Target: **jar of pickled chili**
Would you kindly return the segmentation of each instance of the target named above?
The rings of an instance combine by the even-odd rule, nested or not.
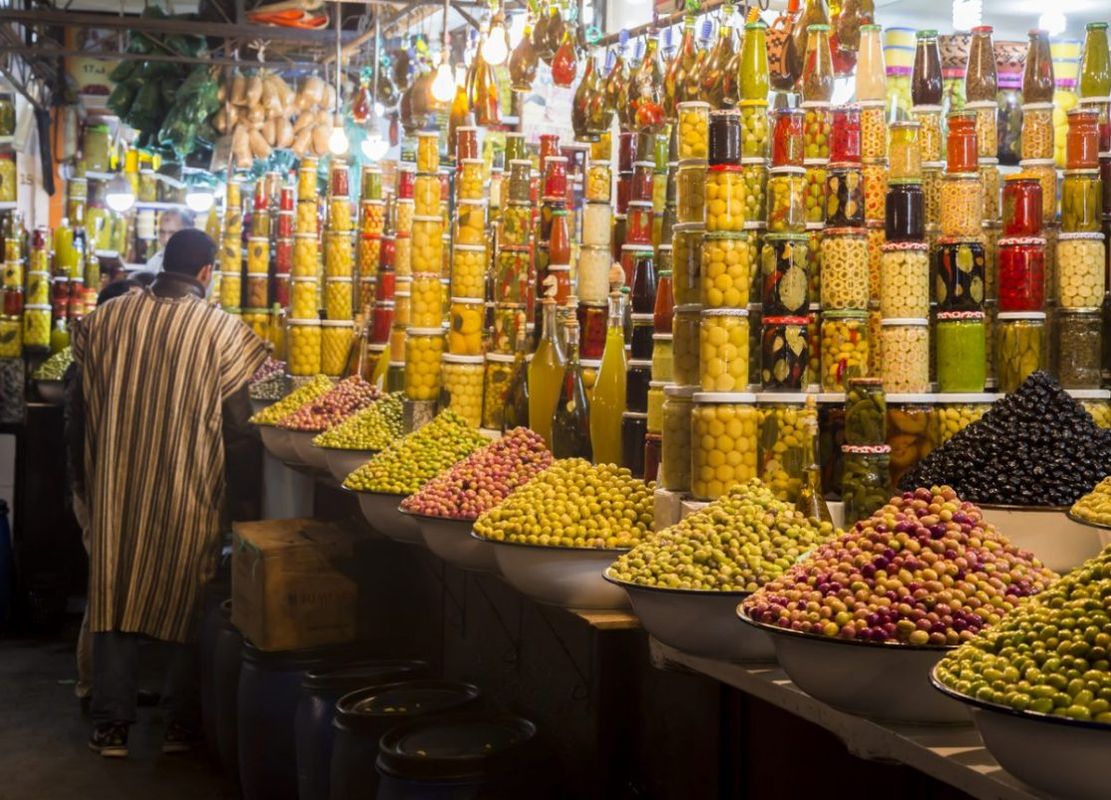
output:
[[[771,167],[802,167],[805,155],[804,110],[799,108],[785,108],[774,111],[774,130],[772,140]]]
[[[577,309],[580,335],[580,356],[585,359],[599,359],[603,356],[607,326],[607,303],[586,303],[580,302]]]
[[[567,194],[567,158],[560,156],[550,156],[544,160],[543,198],[562,202],[566,200]]]
[[[1079,108],[1095,109],[1097,115],[1098,147],[1099,152],[1105,154],[1111,150],[1111,97],[1103,97],[1092,98],[1084,97],[1079,100]]]
[[[1003,224],[1002,235],[1008,237],[1022,237],[1037,236],[1041,234],[1043,216],[1042,205],[1042,189],[1040,181],[1036,178],[1021,172],[1006,177],[1002,194],[1002,216]]]
[[[1045,272],[1046,240],[1039,237],[1014,237],[999,239],[997,246],[997,267],[999,279],[999,310],[1004,312],[1021,311],[1042,311],[1045,304]]]
[[[630,244],[645,245],[651,245],[653,240],[653,207],[651,201],[630,201],[627,214],[625,242]]]
[[[652,201],[653,197],[654,174],[655,164],[650,161],[637,161],[633,166],[631,189],[629,197],[630,201]]]
[[[858,105],[835,106],[831,112],[830,153],[829,157],[831,162],[861,162],[861,111]]]
[[[978,167],[978,150],[976,126],[976,113],[972,111],[959,111],[948,114],[947,169],[948,173],[975,173]]]
[[[935,291],[940,310],[951,311],[981,311],[985,293],[985,278],[986,258],[984,246],[979,240],[944,237],[938,240],[935,258]]]

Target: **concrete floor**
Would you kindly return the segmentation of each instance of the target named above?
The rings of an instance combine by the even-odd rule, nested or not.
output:
[[[73,656],[77,625],[73,620],[61,635],[41,639],[0,639],[0,800],[115,800],[138,797],[162,800],[234,800],[239,797],[237,789],[211,766],[203,752],[166,757],[160,751],[164,719],[160,709],[140,708],[140,721],[131,728],[129,740],[130,756],[126,759],[106,759],[95,754],[86,747],[91,724],[74,695],[75,664]],[[162,687],[158,649],[145,648],[140,685],[154,690]]]

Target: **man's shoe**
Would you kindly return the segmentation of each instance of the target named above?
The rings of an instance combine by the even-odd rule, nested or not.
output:
[[[196,731],[175,722],[170,722],[166,729],[161,750],[164,754],[172,754],[190,752],[200,743],[200,737]]]
[[[89,740],[89,747],[104,757],[122,758],[128,756],[128,724],[124,722],[110,722],[95,725]]]

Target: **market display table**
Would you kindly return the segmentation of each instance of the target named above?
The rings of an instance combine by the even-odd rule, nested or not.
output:
[[[908,766],[982,800],[1040,800],[1047,797],[1022,784],[1001,768],[984,747],[980,736],[971,725],[949,726],[918,726],[881,723],[841,712],[799,690],[777,664],[747,666],[692,656],[651,639],[650,644],[651,657],[655,666],[665,669],[680,667],[717,680],[821,727],[836,735],[854,755],[866,760],[896,762]]]

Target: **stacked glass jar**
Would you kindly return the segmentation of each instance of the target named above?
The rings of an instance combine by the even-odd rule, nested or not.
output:
[[[321,372],[321,328],[319,320],[320,292],[318,178],[318,164],[314,158],[301,159],[297,175],[297,207],[295,217],[287,340],[288,344],[288,368],[292,376],[311,376]]]
[[[333,159],[330,171],[328,206],[328,222],[325,232],[325,246],[323,304],[326,319],[322,325],[321,338],[321,371],[330,376],[340,376],[343,372],[354,331],[353,324],[355,268],[354,227],[349,181],[350,177],[348,165],[340,159]],[[377,278],[381,233],[381,229],[367,258],[365,267],[368,275]]]
[[[846,380],[842,454],[841,495],[844,506],[844,524],[849,527],[858,520],[869,516],[889,500],[891,481],[890,472],[891,448],[887,443],[887,403],[884,390],[884,382],[877,378],[852,377]]]
[[[1062,386],[1071,389],[1095,389],[1100,387],[1102,378],[1103,323],[1101,309],[1106,293],[1106,257],[1104,235],[1102,231],[1103,191],[1099,169],[1099,150],[1105,143],[1100,140],[1107,125],[1100,115],[1105,112],[1105,104],[1082,103],[1068,113],[1068,129],[1066,141],[1066,169],[1061,194],[1061,228],[1056,251],[1057,306],[1054,310],[1050,362]],[[1099,35],[1106,49],[1106,34],[1100,30]],[[1089,40],[1096,38],[1089,30]]]
[[[242,306],[242,268],[243,264],[242,247],[243,222],[242,203],[242,184],[237,178],[227,182],[221,241],[218,259],[220,270],[219,296],[221,306],[225,312],[237,314]],[[316,256],[316,234],[315,227],[312,236],[312,261],[301,265],[306,272],[315,278],[318,267]],[[68,238],[72,242],[72,230],[63,225],[57,229],[60,233],[68,230]],[[55,232],[55,253],[60,250],[57,243],[59,233]],[[67,188],[71,188],[74,182],[69,180]]]
[[[417,134],[416,155],[416,173],[414,177],[414,213],[411,238],[409,322],[404,341],[404,393],[410,401],[434,402],[438,399],[442,383],[441,357],[444,349],[443,320],[446,294],[441,280],[444,258],[445,212],[441,189],[439,136],[437,132],[422,131]],[[457,212],[457,224],[473,230],[473,217]],[[484,237],[484,214],[482,214],[482,237]]]
[[[274,304],[282,308],[288,307],[290,298],[291,279],[294,243],[295,222],[295,186],[291,185],[281,185],[277,212],[274,228],[274,252],[273,256],[274,268],[273,290],[271,299]]]
[[[913,101],[910,118],[919,123],[917,138],[922,177],[926,237],[928,242],[933,243],[940,236],[941,212],[940,190],[945,171],[946,147],[943,122],[943,81],[937,30],[920,30],[916,34],[914,65],[911,90]]]
[[[406,332],[410,324],[412,293],[412,262],[416,172],[415,152],[403,149],[401,161],[396,172],[394,211],[394,268],[396,279],[393,320],[388,336],[388,350],[385,361],[394,376],[404,374],[404,356]],[[382,346],[375,338],[375,347]]]

